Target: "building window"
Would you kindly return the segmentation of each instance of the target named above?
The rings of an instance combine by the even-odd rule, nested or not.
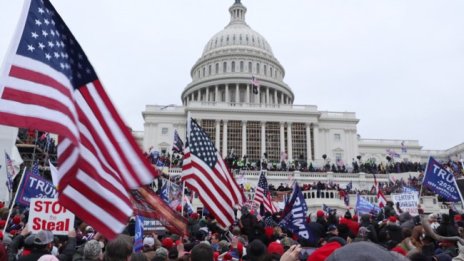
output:
[[[202,72],[203,70],[202,74],[204,78],[206,73],[206,69],[204,66]]]
[[[279,162],[280,160],[280,152],[285,148],[280,148],[280,123],[278,122],[266,122],[266,128],[265,126],[266,134],[266,151],[268,155],[268,162]]]
[[[261,159],[260,151],[261,141],[261,123],[257,121],[251,121],[247,122],[247,140],[246,144],[247,148],[247,152],[248,160],[251,162],[255,162]]]
[[[306,125],[303,123],[294,123],[291,125],[292,129],[292,148],[293,158],[296,160],[302,161],[306,161],[307,157],[307,144],[306,129]]]
[[[231,66],[231,71],[234,72],[235,72],[235,63],[236,62],[232,61]]]
[[[227,141],[228,155],[233,154],[233,156],[237,156],[239,159],[244,155],[241,155],[242,151],[242,132],[241,121],[228,121],[227,128],[228,126],[227,133]]]
[[[342,160],[342,153],[335,153],[335,158],[336,162],[340,162],[338,161]]]
[[[258,62],[256,65],[256,73],[259,74],[260,74],[260,65]]]
[[[216,75],[219,71],[219,63],[216,63],[215,68],[215,73]]]
[[[263,67],[264,75],[267,76],[267,67],[265,64]]]
[[[163,135],[167,135],[168,133],[168,128],[163,127],[161,130],[161,134]]]
[[[248,72],[251,73],[252,73],[252,62],[249,62],[248,65]]]
[[[340,142],[341,140],[341,135],[339,134],[334,134],[334,141],[336,142]]]
[[[243,72],[244,70],[244,62],[242,61],[240,61],[240,72]]]
[[[208,75],[211,75],[212,67],[210,64],[208,67]]]
[[[224,62],[223,65],[223,73],[226,73],[227,71],[227,62]]]
[[[203,119],[202,121],[201,119],[201,126],[202,128],[209,137],[211,141],[215,144],[216,126],[215,127],[216,123],[215,120],[207,120]]]

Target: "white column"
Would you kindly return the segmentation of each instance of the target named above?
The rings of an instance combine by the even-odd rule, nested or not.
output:
[[[247,154],[246,146],[247,134],[246,130],[247,126],[247,121],[242,121],[242,157]]]
[[[266,145],[265,129],[266,122],[261,122],[261,157],[263,157],[263,154],[266,150],[265,143]]]
[[[230,102],[229,95],[229,86],[227,83],[225,86],[225,102]]]
[[[222,154],[224,159],[226,157],[228,152],[226,151],[228,150],[227,143],[227,120],[224,120],[223,123],[223,143]]]
[[[250,100],[250,84],[247,84],[246,91],[246,96],[245,94],[246,98],[246,102],[248,103],[252,102]]]
[[[269,89],[270,88],[266,87],[266,103],[269,104],[270,102],[270,96]]]
[[[284,130],[285,124],[284,122],[280,122],[280,153],[283,152],[285,152],[285,135]]]
[[[216,124],[215,141],[215,146],[218,152],[220,151],[220,120],[216,120]]]
[[[313,136],[314,144],[314,150],[315,160],[317,159],[321,159],[322,156],[320,152],[319,132],[319,127],[317,123],[313,123],[313,132],[314,138]]]
[[[236,86],[235,101],[237,103],[241,102],[240,101],[239,90],[239,85],[237,82]]]
[[[208,102],[209,102],[209,87],[207,87],[206,90],[206,97],[205,101]]]
[[[278,102],[277,90],[274,90],[274,104],[277,104]]]
[[[280,92],[280,103],[283,104],[284,104],[283,93],[284,92]]]
[[[289,122],[287,124],[287,132],[288,138],[287,136],[288,148],[288,156],[289,162],[293,161],[292,143],[292,124],[293,123]]]
[[[311,151],[311,146],[310,129],[310,123],[306,123],[305,125],[306,129],[306,136],[307,146],[306,151],[307,149],[307,159],[308,165],[311,160],[312,162]]]
[[[215,85],[215,102],[219,102],[219,94],[218,85]]]

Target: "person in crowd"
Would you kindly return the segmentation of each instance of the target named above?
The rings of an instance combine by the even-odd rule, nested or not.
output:
[[[129,261],[132,253],[133,246],[132,239],[127,235],[121,234],[116,237],[116,238],[112,240],[107,243],[104,255],[104,261]]]
[[[368,237],[371,242],[377,243],[378,241],[376,229],[374,225],[371,220],[371,216],[369,214],[365,214],[361,216],[361,218],[360,227],[364,227],[367,229],[368,233]]]
[[[53,247],[54,236],[53,236],[52,232],[46,230],[42,230],[35,234],[30,234],[27,223],[22,230],[19,235],[15,236],[15,237],[8,249],[8,260],[11,261],[17,260],[20,261],[34,261],[38,259],[42,256],[51,254]],[[75,252],[76,246],[76,235],[75,230],[71,230],[68,234],[68,238],[66,246],[63,250],[62,253],[57,256],[58,260],[67,260],[71,259]],[[17,258],[18,248],[24,244],[27,251],[22,251],[22,255]]]
[[[193,261],[213,261],[213,257],[214,255],[213,250],[211,246],[205,243],[200,243],[194,247],[193,248],[191,252],[190,260]]]

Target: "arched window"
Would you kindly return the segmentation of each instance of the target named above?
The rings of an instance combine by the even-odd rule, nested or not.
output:
[[[235,72],[235,61],[232,61],[231,64],[231,71],[234,72]]]
[[[216,75],[219,71],[219,63],[216,63],[215,68],[215,73]]]
[[[223,65],[223,73],[227,72],[227,62],[224,62]]]
[[[264,75],[267,76],[267,65],[264,65],[263,67]]]
[[[242,61],[240,61],[240,72],[243,72],[244,70],[244,62]]]
[[[212,69],[212,67],[210,64],[208,67],[208,75],[211,75],[212,71],[211,73]]]
[[[256,65],[256,73],[259,74],[260,74],[260,65],[258,62]]]
[[[248,62],[248,72],[251,73],[253,68],[253,64],[250,62]]]
[[[206,68],[204,66],[203,68],[203,75],[202,73],[203,77],[205,77]]]

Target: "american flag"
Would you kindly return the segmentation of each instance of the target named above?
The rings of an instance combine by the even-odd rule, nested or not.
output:
[[[172,151],[178,153],[183,153],[183,149],[184,145],[183,142],[180,137],[176,129],[174,132],[174,139],[173,144]]]
[[[252,86],[253,88],[253,92],[254,94],[258,94],[259,90],[258,92],[260,85],[260,84],[256,77],[254,76],[252,76],[251,81]]]
[[[5,151],[5,162],[6,168],[7,180],[6,184],[9,192],[12,192],[13,190],[13,183],[15,178],[17,174],[13,165],[13,162],[8,154]]]
[[[242,205],[246,200],[245,195],[230,172],[208,136],[202,128],[193,120],[189,118],[188,123],[187,143],[184,152],[184,159],[182,179],[188,188],[198,193],[200,200],[213,215],[221,226],[228,227],[234,222],[234,209],[235,205]]]
[[[143,156],[128,128],[119,115],[102,86],[94,70],[80,46],[55,9],[48,0],[26,0],[25,7],[14,39],[0,79],[0,90],[3,89],[0,99],[0,124],[37,129],[58,134],[60,142],[58,146],[59,181],[59,200],[61,204],[108,238],[113,238],[126,227],[127,222],[133,211],[128,190],[151,182],[156,173]]]
[[[254,202],[258,204],[263,204],[265,211],[272,213],[274,213],[278,211],[278,210],[272,202],[271,194],[268,187],[268,183],[266,178],[265,176],[266,172],[265,171],[261,171],[260,176],[258,183],[258,185],[256,189],[254,198]]]
[[[382,208],[387,204],[386,199],[382,191],[381,190],[375,174],[373,174],[374,180],[374,186],[376,190],[376,196],[378,200],[378,205],[381,209]]]
[[[32,174],[35,175],[40,176],[38,164],[38,160],[37,160],[33,163],[32,170]]]

